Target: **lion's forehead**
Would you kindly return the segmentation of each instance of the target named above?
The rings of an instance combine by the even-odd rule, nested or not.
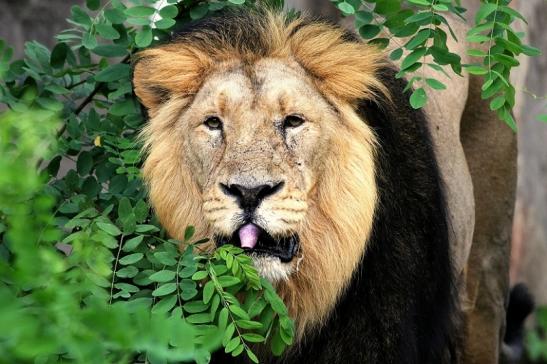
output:
[[[321,106],[328,107],[328,104],[301,67],[297,64],[289,61],[265,58],[249,66],[234,62],[226,65],[222,65],[205,80],[194,101],[195,106],[201,108],[205,106],[219,112],[228,114],[232,113],[240,116],[247,111],[274,114],[283,114],[314,110]]]

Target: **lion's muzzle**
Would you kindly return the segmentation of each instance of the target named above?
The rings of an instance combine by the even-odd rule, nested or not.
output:
[[[275,183],[258,185],[249,187],[238,184],[233,184],[227,185],[220,183],[221,190],[227,195],[235,198],[239,206],[248,214],[252,214],[263,199],[275,194],[283,188],[284,183],[283,181]]]
[[[232,244],[244,248],[250,256],[257,256],[277,257],[281,262],[286,263],[291,262],[298,253],[299,247],[299,237],[296,233],[289,236],[284,236],[274,237],[261,227],[251,223],[246,223],[240,227],[230,236],[215,236],[216,245]]]

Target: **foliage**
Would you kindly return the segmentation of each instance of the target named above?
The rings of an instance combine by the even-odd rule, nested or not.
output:
[[[547,307],[543,306],[538,308],[535,312],[535,327],[527,332],[526,339],[526,345],[529,358],[534,362],[543,362],[547,361]]]
[[[410,81],[407,90],[415,86],[409,100],[414,108],[423,107],[427,101],[426,89],[442,90],[447,87],[437,79],[424,77],[420,70],[427,66],[448,76],[444,66],[450,66],[454,73],[461,75],[462,67],[471,74],[483,76],[482,99],[491,99],[490,109],[497,112],[498,116],[516,131],[516,124],[511,114],[515,101],[515,90],[510,81],[510,70],[519,65],[517,55],[536,56],[541,53],[538,49],[521,43],[524,33],[516,33],[511,25],[517,20],[527,22],[520,13],[509,6],[510,0],[483,0],[473,22],[474,26],[469,30],[466,41],[475,45],[466,52],[476,60],[474,64],[462,64],[461,57],[449,50],[447,43],[449,36],[458,41],[463,41],[457,39],[447,20],[449,14],[465,20],[465,10],[461,5],[460,0],[372,0],[368,1],[354,0],[333,0],[341,11],[347,15],[355,14],[355,25],[362,37],[385,48],[391,43],[394,48],[390,55],[391,60],[402,59],[401,70],[397,77],[408,76]],[[389,36],[381,34],[384,29]],[[401,38],[403,44],[399,41],[392,38]]]
[[[11,62],[12,51],[0,40],[0,101],[12,110],[0,118],[0,327],[11,329],[0,332],[1,361],[46,363],[63,362],[94,363],[208,361],[211,353],[220,348],[234,356],[245,355],[255,362],[254,346],[265,341],[277,356],[293,341],[294,328],[284,305],[270,284],[259,277],[247,256],[238,247],[224,246],[211,253],[200,251],[203,240],[195,240],[190,226],[182,243],[168,239],[146,202],[146,191],[140,178],[141,152],[137,136],[145,120],[132,91],[130,57],[140,49],[162,42],[179,26],[224,8],[255,3],[251,0],[198,1],[194,0],[86,0],[86,9],[74,5],[68,21],[72,26],[57,36],[58,42],[51,51],[37,42],[26,43],[24,59]],[[465,9],[449,0],[385,0],[379,1],[338,0],[334,1],[345,15],[355,14],[355,22],[362,37],[384,47],[394,39],[380,36],[385,28],[396,38],[406,38],[405,44],[391,51],[392,60],[404,57],[399,77],[410,76],[411,104],[418,109],[427,101],[426,89],[444,90],[445,86],[438,80],[420,76],[420,69],[427,66],[444,73],[447,65],[458,75],[463,68],[485,77],[483,97],[492,99],[493,107],[507,123],[514,126],[509,112],[514,103],[514,90],[508,80],[517,54],[537,55],[538,50],[524,45],[510,27],[513,20],[521,18],[504,0],[483,2],[468,40],[488,46],[485,51],[469,50],[481,62],[467,66],[446,47],[445,14],[452,13],[462,17]],[[283,0],[269,0],[270,5],[283,6]]]
[[[62,235],[50,211],[55,202],[43,184],[44,176],[38,173],[35,166],[39,159],[50,154],[52,147],[52,135],[57,124],[52,122],[53,113],[48,111],[5,114],[0,121],[0,229],[2,236],[0,267],[0,327],[11,329],[0,332],[0,346],[4,362],[26,362],[35,359],[42,364],[70,360],[80,363],[121,363],[133,359],[131,353],[143,353],[136,360],[156,363],[185,360],[208,362],[210,353],[222,344],[226,352],[236,356],[244,352],[254,361],[258,361],[249,344],[263,342],[269,337],[273,353],[279,355],[292,341],[294,329],[285,306],[271,285],[259,277],[249,257],[239,248],[227,245],[212,253],[196,252],[201,241],[190,244],[193,234],[191,227],[186,230],[183,253],[179,251],[180,242],[127,232],[127,221],[134,212],[127,197],[123,197],[118,205],[120,228],[109,220],[110,208],[100,213],[93,206],[79,213],[63,224],[65,230],[77,230],[66,236],[62,243],[55,244]],[[154,225],[136,224],[135,231],[156,231]],[[246,292],[243,304],[235,297],[242,292]],[[146,237],[149,245],[141,244]],[[114,259],[111,249],[118,253]]]

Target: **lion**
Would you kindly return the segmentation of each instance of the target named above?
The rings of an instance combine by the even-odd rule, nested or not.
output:
[[[290,363],[453,363],[459,361],[460,334],[457,279],[451,252],[449,210],[437,157],[424,111],[410,107],[405,80],[396,78],[397,69],[379,48],[362,42],[345,29],[322,20],[290,16],[278,11],[246,8],[197,21],[178,32],[170,42],[139,52],[134,61],[133,89],[150,117],[143,131],[146,158],[142,169],[151,202],[162,225],[172,237],[182,239],[186,225],[194,225],[198,235],[215,237],[208,248],[228,243],[241,246],[251,256],[260,274],[275,285],[296,324],[297,342],[280,360],[263,355],[262,361]],[[234,360],[223,356],[219,362]]]

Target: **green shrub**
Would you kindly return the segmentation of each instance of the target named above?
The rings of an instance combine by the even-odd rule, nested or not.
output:
[[[247,0],[211,1],[173,0],[86,0],[87,10],[75,5],[68,21],[72,27],[57,35],[58,43],[51,51],[35,41],[25,44],[25,59],[10,62],[11,50],[0,41],[0,101],[12,110],[0,118],[0,328],[1,361],[9,363],[48,363],[63,362],[94,363],[208,361],[211,353],[222,348],[233,355],[246,355],[255,362],[254,343],[266,342],[276,356],[293,342],[294,326],[283,303],[269,283],[259,277],[250,260],[238,247],[225,246],[212,253],[203,253],[189,226],[183,243],[169,239],[150,210],[140,175],[141,155],[137,136],[145,120],[132,91],[130,58],[136,51],[167,39],[172,29],[228,6],[244,6],[255,2]],[[405,56],[399,77],[410,75],[412,105],[419,109],[427,100],[426,88],[443,90],[444,86],[439,80],[421,78],[417,71],[426,65],[440,72],[461,72],[463,66],[471,73],[484,75],[483,98],[493,98],[491,105],[508,124],[515,127],[509,112],[514,104],[514,89],[508,80],[517,54],[535,55],[538,51],[521,43],[520,36],[508,26],[521,16],[507,6],[508,0],[484,1],[467,40],[488,45],[488,53],[468,50],[482,62],[466,66],[446,46],[447,33],[440,28],[447,13],[464,14],[460,5],[448,0],[388,0],[378,1],[336,0],[336,4],[345,15],[355,14],[356,27],[363,37],[385,48],[391,39],[377,37],[385,27],[396,37],[411,37],[390,54],[393,61]],[[433,62],[425,65],[422,58],[432,54]],[[69,171],[61,170],[61,161],[70,165]],[[281,0],[270,0],[271,5],[282,6]]]
[[[222,346],[235,356],[245,352],[252,360],[258,361],[248,344],[264,342],[267,336],[271,337],[271,351],[279,355],[292,340],[294,329],[285,306],[269,282],[259,277],[250,258],[239,248],[227,244],[212,253],[196,253],[204,240],[192,242],[194,228],[187,228],[183,245],[187,249],[179,251],[180,242],[163,239],[156,225],[143,223],[149,218],[147,206],[140,211],[127,197],[121,197],[117,207],[117,225],[110,220],[113,204],[100,213],[94,206],[86,208],[68,220],[53,217],[54,200],[35,167],[40,158],[48,157],[54,149],[52,135],[56,126],[51,111],[24,112],[4,114],[0,122],[0,230],[3,234],[0,264],[0,315],[2,360],[8,363],[34,361],[45,363],[72,360],[79,363],[120,363],[132,359],[132,353],[142,353],[140,360],[155,363],[188,360],[207,363],[211,352]],[[235,296],[245,291],[245,299],[241,304]],[[55,243],[64,235],[62,243]]]

